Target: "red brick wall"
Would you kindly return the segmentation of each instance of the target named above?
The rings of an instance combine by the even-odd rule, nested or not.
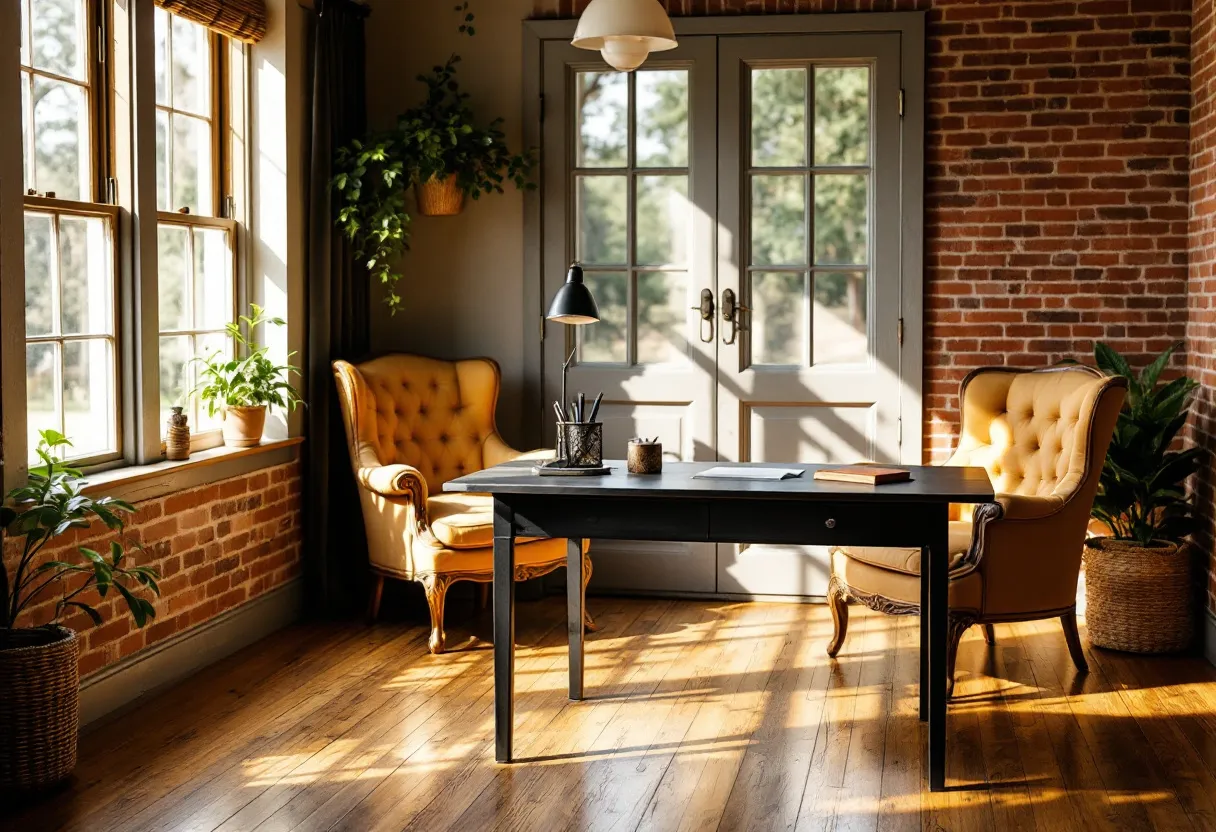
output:
[[[971,368],[986,364],[1046,365],[1065,357],[1089,357],[1095,338],[1109,342],[1138,362],[1187,334],[1189,45],[1192,19],[1188,0],[1008,0],[665,0],[674,14],[927,10],[927,55],[925,381],[927,456],[941,459],[954,440],[958,382]],[[536,0],[537,16],[571,16],[586,5],[583,0]]]
[[[141,503],[127,528],[129,540],[142,542],[145,552],[136,555],[136,563],[155,566],[161,573],[161,598],[155,602],[158,617],[143,629],[136,629],[120,598],[93,599],[104,618],[103,626],[93,628],[82,612],[69,615],[62,622],[81,634],[80,673],[92,673],[137,651],[234,608],[286,582],[300,572],[301,525],[300,506],[301,483],[299,463],[293,462]],[[99,523],[92,528],[66,535],[38,556],[43,560],[77,560],[70,550],[83,544],[102,552],[112,538]],[[53,612],[54,598],[47,594],[41,603],[29,609],[21,624],[33,625],[45,622]],[[4,550],[10,568],[20,549],[10,539]]]
[[[1190,428],[1192,441],[1216,452],[1216,306],[1216,275],[1213,270],[1216,263],[1216,11],[1212,0],[1195,0],[1192,45],[1192,78],[1190,184],[1190,257],[1188,319],[1187,327],[1189,373],[1202,383]],[[1213,505],[1216,498],[1216,477],[1210,462],[1196,479],[1195,492],[1205,520],[1196,539],[1208,560],[1207,607],[1216,614],[1216,558],[1213,554]]]

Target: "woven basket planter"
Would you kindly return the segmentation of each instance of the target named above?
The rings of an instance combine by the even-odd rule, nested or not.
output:
[[[460,214],[463,208],[465,193],[458,187],[456,174],[452,174],[440,180],[433,176],[425,182],[415,182],[415,192],[419,213],[425,216],[451,216]]]
[[[1185,547],[1167,542],[1149,547],[1130,541],[1100,537],[1087,540],[1085,552],[1086,600],[1086,621],[1089,639],[1093,645],[1135,653],[1170,653],[1185,650],[1192,644],[1194,626],[1190,560]]]
[[[56,626],[31,629],[0,631],[0,793],[8,794],[37,792],[59,783],[71,774],[76,765],[79,718],[78,644],[75,632]]]

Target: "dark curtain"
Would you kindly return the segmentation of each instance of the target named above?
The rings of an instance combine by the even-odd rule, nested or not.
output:
[[[350,244],[335,227],[333,197],[330,186],[334,149],[364,134],[366,123],[364,22],[369,10],[351,0],[318,0],[313,23],[310,175],[308,187],[307,362],[309,401],[306,411],[307,439],[304,455],[305,510],[304,573],[309,612],[320,615],[344,615],[357,609],[367,577],[367,558],[362,521],[331,364],[334,359],[360,360],[368,353],[370,322],[368,275],[355,265]]]

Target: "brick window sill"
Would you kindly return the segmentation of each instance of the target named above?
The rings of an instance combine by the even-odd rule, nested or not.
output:
[[[124,467],[86,474],[88,484],[84,491],[92,496],[107,495],[134,503],[158,498],[190,488],[202,486],[294,460],[299,455],[298,447],[303,441],[302,436],[279,440],[272,440],[251,448],[234,448],[222,446],[192,453],[190,459],[182,461],[163,461],[148,465]]]

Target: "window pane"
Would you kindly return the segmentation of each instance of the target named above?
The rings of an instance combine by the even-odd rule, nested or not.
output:
[[[770,176],[754,176],[752,182],[751,229],[751,263],[759,265],[806,264],[806,177],[799,175],[774,175]]]
[[[682,264],[686,262],[692,212],[688,197],[688,177],[683,175],[673,176],[642,176],[637,178],[636,211],[636,262],[641,265]]]
[[[228,242],[228,232],[222,229],[196,228],[194,232],[194,329],[221,329],[233,319],[232,272]]]
[[[800,166],[806,164],[806,70],[802,68],[752,70],[751,132],[753,166]]]
[[[206,28],[176,15],[170,15],[172,68],[171,80],[172,106],[176,109],[204,116],[209,116],[210,87],[210,55],[208,47],[208,33]]]
[[[231,340],[223,333],[209,333],[194,338],[195,350],[195,355],[201,358],[205,358],[220,354],[230,358],[233,353]],[[197,403],[197,413],[194,420],[195,427],[193,432],[201,432],[211,430],[219,430],[222,426],[222,417],[218,414],[213,418],[208,415],[206,406],[201,403]],[[199,377],[199,366],[196,362],[190,369],[190,385],[196,384]]]
[[[627,162],[627,146],[628,74],[619,72],[581,72],[576,75],[576,105],[578,113],[578,132],[577,167],[624,167]]]
[[[154,10],[155,87],[155,101],[157,105],[171,106],[168,68],[169,58],[169,13],[156,6]]]
[[[72,84],[35,76],[33,86],[34,143],[36,179],[35,188],[41,192],[53,193],[60,198],[80,200],[89,198],[90,156],[85,89]]]
[[[801,365],[805,363],[803,346],[807,341],[806,286],[807,274],[794,272],[756,272],[751,275],[751,288],[752,310],[750,321],[752,362],[756,364],[777,365]]]
[[[57,407],[57,345],[52,343],[27,344],[27,365],[26,370],[28,458],[32,461],[37,459],[35,452],[39,439],[39,431],[46,429],[61,430],[62,425]]]
[[[95,456],[116,449],[114,424],[115,398],[113,386],[115,376],[112,351],[108,340],[91,339],[84,341],[68,341],[63,346],[63,400],[65,433],[73,444],[68,456],[77,457]]]
[[[687,70],[637,71],[636,77],[636,164],[640,167],[684,167],[688,165],[688,131],[689,115]]]
[[[171,150],[169,135],[170,114],[164,111],[156,110],[156,173],[157,195],[157,209],[163,211],[171,211],[175,210],[172,204],[171,194],[170,165],[170,154]]]
[[[866,164],[868,160],[869,140],[869,69],[865,67],[818,67],[815,72],[815,100],[814,153],[816,165]]]
[[[170,408],[174,406],[186,406],[189,413],[189,404],[186,395],[190,388],[187,376],[188,362],[191,355],[190,336],[160,337],[159,365],[160,369],[160,419],[162,435],[170,413]],[[194,433],[197,427],[195,419],[191,419],[191,428]]]
[[[628,359],[627,345],[628,339],[628,279],[626,274],[621,272],[596,272],[586,271],[585,282],[595,298],[600,314],[600,322],[576,327],[576,335],[579,347],[578,358],[580,363],[626,363]]]
[[[813,320],[814,349],[813,358],[814,364],[863,363],[868,357],[868,340],[866,322],[866,274],[859,273],[817,273],[814,277]]]
[[[638,336],[637,363],[660,363],[680,360],[687,353],[686,330],[686,315],[690,305],[687,296],[687,274],[683,272],[653,272],[637,274],[637,296]]]
[[[30,66],[30,48],[29,44],[30,32],[27,4],[23,0],[19,0],[20,10],[19,15],[20,39],[21,37],[19,56],[19,61],[22,66]]]
[[[581,262],[588,264],[621,264],[626,262],[627,248],[626,238],[627,218],[627,179],[623,176],[585,176],[578,179],[577,195],[578,227],[578,245],[576,255]]]
[[[62,332],[69,334],[113,334],[113,281],[107,220],[97,217],[65,216],[60,217],[60,249],[61,311]]]
[[[187,206],[193,214],[212,215],[211,135],[209,122],[191,117],[174,114],[171,118],[172,132],[170,203],[174,211]]]
[[[32,53],[33,67],[80,80],[84,79],[85,50],[83,41],[84,23],[84,12],[82,0],[30,0]]]
[[[23,192],[35,186],[33,161],[31,157],[30,126],[29,121],[31,117],[31,92],[30,88],[31,78],[30,73],[21,72],[20,77],[21,93],[22,151]]]
[[[161,331],[190,329],[190,321],[186,304],[189,295],[188,250],[188,238],[190,230],[184,226],[162,223],[157,228],[158,241],[159,325]]]
[[[867,178],[865,174],[842,175],[833,174],[815,176],[815,263],[820,264],[866,264],[868,260]]]
[[[50,215],[26,212],[24,222],[25,304],[26,336],[46,335],[53,332],[54,320],[54,257],[53,220]]]

